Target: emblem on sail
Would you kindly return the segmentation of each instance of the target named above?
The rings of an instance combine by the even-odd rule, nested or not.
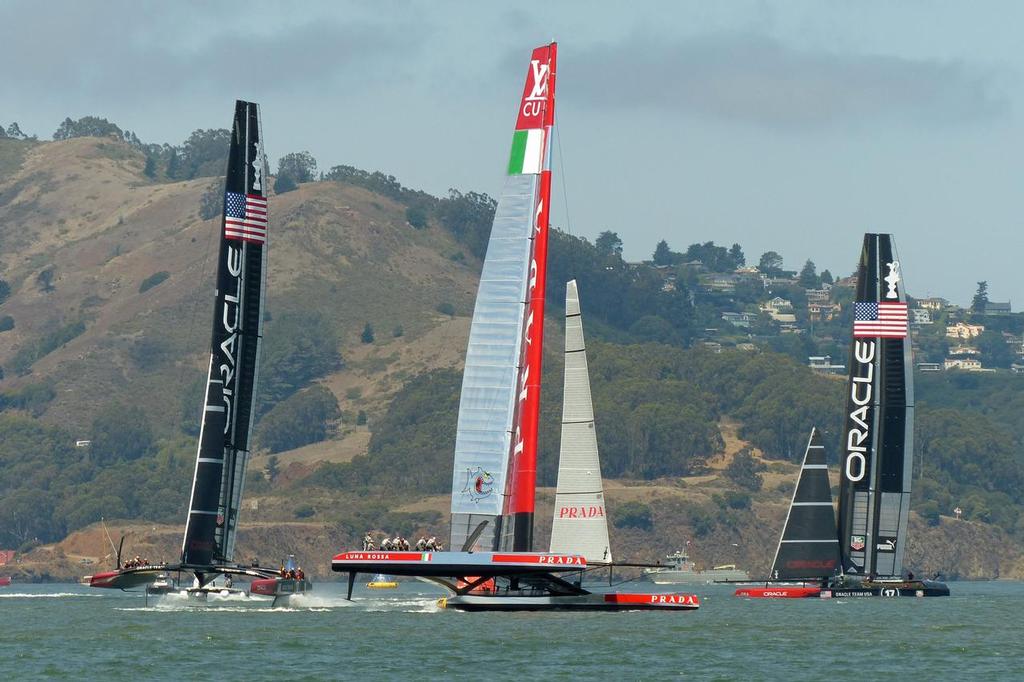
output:
[[[866,545],[865,536],[861,535],[855,535],[851,537],[850,544],[850,548],[855,551],[862,551]]]
[[[479,466],[472,469],[467,469],[466,483],[461,492],[469,497],[471,501],[475,502],[488,497],[493,493],[493,477]]]
[[[882,279],[887,283],[888,287],[886,298],[894,299],[898,297],[896,286],[900,279],[900,263],[897,261],[886,263],[889,273]]]
[[[262,190],[262,178],[264,167],[264,156],[262,139],[254,142],[255,152],[255,158],[251,163],[253,174],[253,190],[256,191]]]

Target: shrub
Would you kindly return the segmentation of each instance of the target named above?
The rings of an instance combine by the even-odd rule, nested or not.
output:
[[[294,514],[296,518],[308,518],[314,515],[315,509],[311,505],[305,504],[300,506],[295,510]]]
[[[441,302],[435,309],[440,313],[452,317],[455,315],[455,308],[451,303],[447,302]]]
[[[10,330],[14,329],[15,325],[13,317],[9,315],[4,316],[0,317],[0,332],[10,331]]]
[[[285,174],[277,176],[274,185],[274,192],[277,194],[283,194],[298,189],[298,184],[291,177]]]
[[[139,294],[144,293],[160,284],[164,281],[169,278],[170,274],[168,271],[160,271],[153,274],[143,280],[139,287]]]
[[[324,440],[328,434],[330,422],[341,416],[336,397],[329,390],[317,384],[306,390],[299,392],[276,405],[258,422],[256,434],[259,445],[273,452],[281,452]]]
[[[368,344],[373,343],[375,339],[374,331],[373,328],[368,321],[365,325],[360,337],[363,344]]]
[[[635,501],[629,501],[618,506],[613,514],[613,522],[616,528],[638,528],[644,530],[651,530],[653,526],[652,514],[649,506],[643,503]]]
[[[763,477],[757,472],[764,467],[754,459],[749,448],[745,448],[734,456],[733,460],[726,470],[726,476],[737,485],[752,491],[759,491],[763,484]]]
[[[406,211],[406,219],[409,224],[416,229],[422,229],[427,227],[427,213],[425,209],[419,206],[410,206]]]

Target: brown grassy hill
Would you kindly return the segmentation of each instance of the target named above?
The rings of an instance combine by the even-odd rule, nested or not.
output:
[[[28,376],[7,375],[0,388],[11,388],[49,377],[57,382],[58,396],[43,418],[85,429],[97,408],[112,397],[144,406],[156,425],[166,431],[178,411],[184,385],[204,368],[213,281],[215,233],[220,219],[200,220],[198,213],[202,193],[221,184],[217,178],[154,185],[142,175],[144,156],[124,143],[89,137],[19,148],[25,155],[5,165],[0,180],[0,274],[14,290],[1,312],[14,318],[17,327],[0,337],[0,364],[9,364],[19,351],[55,329],[82,320],[87,331],[34,363]],[[425,369],[457,363],[469,325],[435,312],[439,303],[448,302],[464,316],[470,312],[479,262],[458,262],[448,257],[461,250],[444,229],[415,230],[406,223],[403,206],[361,188],[323,181],[271,199],[272,217],[268,304],[271,314],[297,306],[322,313],[340,333],[345,374],[324,380],[344,405],[355,388],[369,410],[380,410],[387,395],[401,386],[402,378]],[[363,346],[358,338],[366,321],[377,329],[378,344]],[[143,280],[164,270],[168,279],[143,293],[138,290]],[[42,272],[52,272],[52,287],[46,288],[39,279]],[[401,325],[405,335],[393,339],[392,330]]]

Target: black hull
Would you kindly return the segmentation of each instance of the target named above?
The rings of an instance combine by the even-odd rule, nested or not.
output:
[[[877,584],[843,585],[832,585],[823,589],[821,594],[821,598],[896,597],[935,597],[950,596],[949,587],[944,583],[936,581],[927,580],[923,581],[909,581]]]

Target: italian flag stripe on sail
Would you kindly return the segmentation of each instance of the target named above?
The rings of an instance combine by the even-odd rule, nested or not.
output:
[[[529,129],[525,130],[516,130],[514,133],[508,169],[508,175],[525,174],[538,174],[542,171],[544,131],[543,129]]]

